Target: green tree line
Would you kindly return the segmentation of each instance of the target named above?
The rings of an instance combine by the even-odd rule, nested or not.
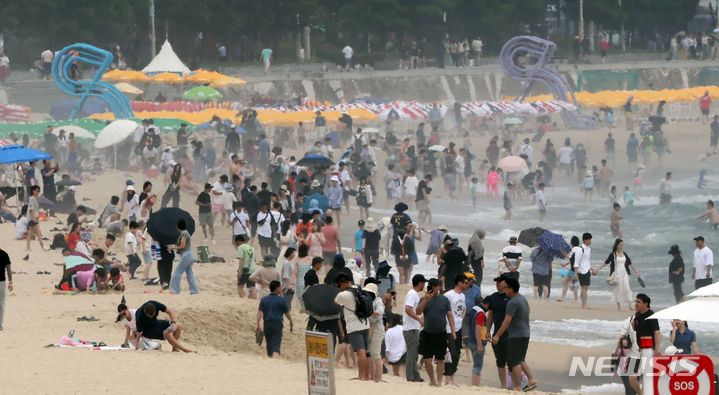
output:
[[[216,56],[215,45],[220,42],[225,44],[232,59],[243,61],[256,61],[259,50],[266,45],[273,48],[277,60],[294,60],[300,33],[306,25],[311,27],[312,54],[322,60],[341,61],[340,49],[348,42],[352,45],[358,57],[371,61],[386,56],[385,49],[388,41],[394,41],[394,48],[415,38],[422,43],[427,57],[436,57],[441,50],[441,40],[446,37],[454,40],[482,38],[487,53],[496,54],[507,39],[519,34],[534,34],[563,42],[568,32],[560,32],[564,37],[548,35],[547,5],[560,5],[559,0],[205,0],[155,0],[155,16],[157,47],[161,45],[166,35],[182,58],[190,62],[209,61]],[[131,65],[140,65],[150,59],[150,46],[149,0],[3,0],[0,4],[0,33],[4,33],[7,53],[15,61],[32,61],[46,48],[56,50],[75,42],[86,42],[106,48],[119,44]],[[642,38],[684,29],[695,14],[699,0],[584,0],[584,23],[594,22],[606,29],[618,29],[622,26]],[[578,18],[578,0],[566,0],[561,3],[566,20],[576,22]]]

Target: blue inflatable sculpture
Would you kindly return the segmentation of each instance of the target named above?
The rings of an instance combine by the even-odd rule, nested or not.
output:
[[[88,44],[77,43],[66,47],[56,53],[52,66],[52,74],[55,82],[59,89],[68,94],[79,98],[68,119],[75,119],[81,111],[85,103],[89,97],[96,97],[106,102],[117,119],[123,119],[135,117],[128,98],[114,86],[108,83],[99,80],[112,61],[113,55],[107,51]],[[90,80],[72,80],[73,64],[76,68],[79,61],[90,64],[95,72]]]
[[[546,86],[557,100],[568,101],[577,104],[572,87],[562,75],[546,67],[556,49],[556,45],[552,42],[533,36],[518,36],[511,39],[503,46],[499,57],[503,70],[514,79],[523,83],[515,100],[520,101],[525,99],[534,83],[538,82]],[[596,129],[600,125],[595,116],[583,114],[578,110],[573,112],[567,111],[561,113],[565,124],[571,128],[584,129]],[[535,64],[522,64],[519,59],[526,55],[534,59]],[[571,101],[567,95],[567,91],[571,96]]]

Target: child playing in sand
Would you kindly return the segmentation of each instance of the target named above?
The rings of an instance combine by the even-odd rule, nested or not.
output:
[[[119,268],[114,267],[110,269],[110,275],[108,283],[108,289],[114,290],[125,291],[124,276],[120,272]]]
[[[93,285],[97,285],[95,289],[100,290],[103,288],[104,280],[106,277],[106,272],[104,268],[100,267],[95,269],[86,271],[79,271],[71,276],[71,287],[74,292],[89,291],[91,290]]]

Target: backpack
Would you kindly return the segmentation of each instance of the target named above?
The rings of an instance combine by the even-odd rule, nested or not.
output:
[[[353,154],[355,154],[359,156],[363,149],[362,137],[360,136],[354,136],[353,145]]]
[[[271,211],[269,213],[271,221],[270,225],[273,239],[275,237],[276,237],[279,227],[279,225]]]
[[[373,307],[373,302],[374,298],[372,294],[364,290],[357,288],[353,287],[349,288],[354,295],[356,304],[355,308],[354,313],[358,318],[363,319],[369,318],[374,312]]]

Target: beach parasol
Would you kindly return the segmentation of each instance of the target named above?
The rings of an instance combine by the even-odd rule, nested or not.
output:
[[[69,133],[73,133],[76,138],[81,139],[96,139],[96,136],[94,134],[83,128],[75,125],[67,125],[63,126],[58,126],[53,128],[52,133],[55,135],[59,135],[60,130],[64,130],[65,134],[65,137],[69,137]]]
[[[199,86],[190,89],[184,93],[183,92],[182,98],[186,100],[204,101],[217,100],[222,98],[223,96],[220,92],[215,89],[208,86]]]
[[[315,193],[310,195],[305,198],[303,205],[303,210],[306,212],[311,212],[318,208],[324,212],[330,208],[328,198],[324,195],[319,193]]]
[[[558,258],[562,258],[565,257],[564,253],[569,253],[571,250],[571,248],[561,235],[553,233],[547,230],[545,230],[537,237],[536,242],[540,247],[545,252],[549,253]]]
[[[428,148],[431,151],[435,151],[440,152],[445,150],[446,149],[444,146],[440,145],[434,145]]]
[[[151,77],[150,78],[151,82],[160,84],[179,83],[185,82],[184,81],[183,77],[177,74],[168,72],[162,72],[164,73],[159,73]]]
[[[521,231],[518,238],[518,242],[532,248],[537,244],[537,240],[540,235],[544,232],[544,229],[540,227],[531,228],[525,229]]]
[[[71,251],[68,255],[63,256],[63,260],[65,265],[65,270],[67,274],[71,274],[80,271],[85,271],[92,270],[94,266],[94,260],[79,252],[75,251]]]
[[[712,311],[716,312],[719,308],[719,297],[715,296],[707,296],[694,298],[668,308],[662,310],[647,318],[654,319],[661,319],[670,320],[677,319],[686,321],[703,322],[719,323],[719,314],[713,314]]]
[[[31,148],[27,148],[21,145],[10,145],[0,148],[0,163],[11,163],[26,162],[49,159],[53,159],[53,156],[42,151]]]
[[[129,120],[116,120],[104,127],[97,136],[94,144],[95,148],[100,149],[116,145],[120,143],[130,136],[133,135],[138,126],[136,122]]]
[[[505,172],[513,172],[520,171],[527,168],[527,164],[525,160],[518,156],[508,156],[501,159],[498,163],[497,167],[501,168]]]
[[[365,134],[379,134],[379,129],[371,127],[366,127],[368,128],[362,128],[362,133]]]
[[[172,207],[168,207],[155,212],[150,216],[147,225],[147,230],[154,240],[163,245],[176,244],[180,233],[177,229],[177,220],[184,219],[187,225],[188,232],[192,235],[195,230],[195,222],[191,215],[182,209]]]
[[[120,82],[115,84],[114,84],[117,89],[126,94],[130,94],[137,95],[144,93],[144,91],[127,82]]]
[[[328,284],[321,284],[308,287],[301,295],[305,311],[319,321],[323,321],[331,319],[338,319],[342,308],[333,301],[339,292],[339,289],[332,285]]]
[[[321,155],[309,155],[302,158],[297,162],[296,166],[317,167],[328,167],[334,165],[334,162],[329,158],[325,156]]]
[[[719,297],[719,281],[710,285],[705,286],[695,290],[688,295],[690,297]]]
[[[4,147],[6,146],[13,145],[13,142],[4,139],[0,139],[0,147]]]
[[[523,123],[521,119],[514,117],[509,117],[511,118],[506,118],[503,122],[504,125],[512,125],[521,124]]]

